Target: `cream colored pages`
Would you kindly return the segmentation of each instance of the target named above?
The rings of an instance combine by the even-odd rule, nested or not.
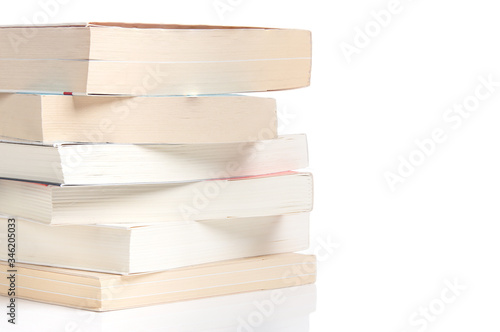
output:
[[[17,269],[18,297],[92,310],[105,311],[192,299],[246,292],[295,286],[313,283],[316,277],[316,264],[314,256],[295,254],[281,254],[221,262],[149,274],[121,277],[115,275],[94,273],[53,268],[40,268],[28,265],[19,265]],[[3,281],[0,285],[0,294],[5,295],[8,287]],[[0,264],[0,275],[6,275],[7,268],[6,264]],[[100,285],[94,284],[97,279]]]
[[[308,86],[311,66],[311,36],[309,31],[299,30],[255,28],[182,27],[170,26],[148,26],[148,28],[121,26],[86,25],[82,26],[32,27],[38,38],[30,38],[27,43],[16,44],[11,42],[13,35],[23,33],[20,27],[0,27],[0,45],[2,52],[0,59],[0,91],[68,92],[78,94],[159,95],[191,95],[278,90],[296,88]]]
[[[172,222],[150,225],[91,225],[55,227],[38,223],[17,219],[16,229],[17,233],[16,239],[17,245],[16,258],[18,262],[67,268],[122,274],[144,273],[188,266],[223,260],[298,251],[307,249],[309,241],[309,219],[307,213],[265,217],[233,219],[229,222],[225,220],[212,220],[203,222],[189,221]],[[7,227],[1,227],[0,232],[0,243],[7,243]],[[8,250],[0,250],[0,260],[6,261],[8,257]],[[0,224],[7,224],[7,219],[0,216]]]
[[[284,172],[270,175],[194,182],[174,183],[79,186],[59,186],[7,180],[0,180],[0,213],[21,218],[54,225],[84,224],[143,223],[195,220],[226,219],[268,216],[311,211],[313,203],[313,182],[311,173]]]
[[[277,129],[276,103],[274,99],[232,95],[188,97],[132,97],[124,98],[109,96],[79,96],[12,94],[0,94],[0,138],[12,141],[33,141],[47,143],[65,142],[158,144],[207,143],[242,142],[277,138]]]
[[[0,154],[5,158],[0,165],[0,178],[18,179],[38,182],[59,183],[68,185],[169,182],[189,181],[259,175],[307,168],[308,162],[307,141],[305,135],[285,135],[275,139],[252,142],[197,144],[127,145],[109,144],[87,145],[63,144],[52,146],[46,146],[0,142]]]

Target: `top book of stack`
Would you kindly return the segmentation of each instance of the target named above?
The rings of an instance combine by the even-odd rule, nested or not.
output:
[[[310,81],[311,57],[311,36],[309,31],[302,30],[214,26],[201,26],[111,23],[87,23],[81,24],[43,26],[0,26],[0,92],[71,93],[77,95],[104,94],[125,95],[191,95],[267,91],[297,88],[308,86]]]

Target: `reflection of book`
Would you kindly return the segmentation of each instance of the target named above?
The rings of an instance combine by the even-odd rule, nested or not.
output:
[[[17,265],[17,283],[16,297],[98,311],[105,311],[172,302],[260,290],[276,289],[313,283],[316,278],[316,262],[314,256],[290,253],[239,259],[169,270],[161,272],[130,275],[126,276],[23,264]],[[6,275],[9,268],[6,263],[0,263],[0,274]],[[8,285],[1,282],[0,294],[7,295]]]
[[[0,180],[0,214],[17,217],[54,225],[77,224],[143,223],[191,220],[203,220],[268,216],[311,211],[313,202],[312,177],[310,173],[286,172],[270,175],[184,183],[130,184],[125,185],[71,186],[48,185],[10,180]]]
[[[296,287],[253,292],[195,300],[164,304],[146,307],[107,312],[93,312],[77,309],[23,300],[18,300],[19,307],[22,313],[16,326],[9,329],[5,320],[0,320],[0,330],[7,332],[26,331],[49,332],[69,331],[90,332],[135,332],[139,331],[158,332],[170,331],[181,332],[234,332],[239,330],[243,332],[252,331],[246,328],[247,323],[253,331],[265,332],[308,332],[308,316],[315,311],[316,301],[316,285],[305,285]],[[0,297],[0,307],[6,307],[8,298]],[[273,300],[276,294],[280,295],[280,301]]]
[[[23,27],[0,27],[0,89],[13,91],[68,92],[85,94],[190,95],[277,90],[304,87],[309,85],[311,65],[311,33],[303,30],[233,27],[111,23],[90,23],[52,26],[30,26],[29,29],[37,35],[24,43],[11,43],[17,38],[23,40]]]
[[[2,158],[0,165],[0,178],[5,178],[71,185],[95,184],[152,183],[178,181],[191,181],[207,179],[239,177],[266,174],[301,169],[308,166],[308,157],[306,135],[285,135],[275,139],[264,140],[257,142],[242,142],[203,144],[167,144],[145,145],[123,144],[64,144],[46,145],[24,144],[0,142],[0,154]]]
[[[276,137],[277,126],[276,103],[274,99],[234,95],[203,96],[191,97],[184,96],[152,97],[127,97],[96,95],[88,96],[10,94],[0,94],[0,137],[6,140],[19,140],[49,143],[62,142],[113,143],[132,143],[136,144],[153,143],[173,144],[182,143],[211,143],[253,141],[266,138],[271,139]]]
[[[146,225],[123,224],[103,225],[75,225],[56,227],[17,219],[17,233],[16,237],[17,247],[16,258],[18,262],[68,268],[123,274],[149,272],[231,259],[280,253],[293,252],[307,249],[309,240],[309,215],[305,213],[277,216],[213,220],[200,222],[192,221],[169,222]],[[0,227],[0,243],[7,243],[7,227]],[[0,250],[0,259],[8,260],[8,250]],[[7,224],[7,219],[0,217],[0,224]]]

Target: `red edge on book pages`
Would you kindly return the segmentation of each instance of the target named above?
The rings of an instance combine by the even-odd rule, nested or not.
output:
[[[22,182],[31,184],[36,185],[47,187],[52,186],[54,186],[54,184],[49,184],[36,182],[28,181],[22,181],[11,179],[1,179],[4,180],[9,181]],[[56,186],[58,186],[57,184]]]
[[[273,173],[258,175],[246,176],[229,178],[209,179],[206,180],[208,181],[212,181],[225,180],[232,181],[243,180],[254,179],[270,177],[275,177],[280,176],[291,175],[300,173],[301,172],[293,171],[285,171],[281,172]],[[53,184],[47,184],[35,182],[27,181],[22,181],[32,184],[43,186],[45,187],[54,186]]]
[[[239,180],[255,179],[259,178],[272,177],[279,176],[296,174],[300,172],[292,171],[284,171],[282,172],[273,173],[267,174],[257,175],[238,177],[226,179],[230,181]]]
[[[34,182],[29,182],[29,183],[42,186],[47,187],[51,186],[48,184],[46,184]]]
[[[73,92],[63,92],[63,95],[67,95],[72,96],[73,94]]]

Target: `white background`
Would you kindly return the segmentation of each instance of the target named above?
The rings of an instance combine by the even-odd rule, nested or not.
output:
[[[312,220],[311,248],[319,250],[323,257],[319,267],[317,311],[311,317],[311,331],[419,331],[492,331],[499,329],[500,291],[499,190],[500,152],[500,86],[455,128],[442,118],[449,108],[466,100],[473,103],[480,76],[500,82],[500,24],[498,3],[490,0],[459,1],[401,0],[396,14],[378,31],[370,12],[388,8],[390,0],[369,1],[223,0],[233,7],[221,17],[214,8],[214,0],[186,1],[127,1],[68,0],[50,18],[51,22],[113,21],[261,26],[308,29],[313,32],[313,62],[312,83],[310,88],[265,94],[277,98],[281,109],[286,115],[282,133],[305,132],[309,138],[312,171],[315,176],[315,209]],[[444,131],[448,139],[436,145],[422,163],[392,191],[384,178],[384,172],[397,172],[400,157],[418,156],[416,141],[429,139],[435,129]],[[24,23],[43,9],[37,1],[2,1],[0,8],[0,25]],[[358,29],[372,27],[372,37],[348,60],[341,51],[342,42],[353,45]],[[430,316],[415,327],[410,323],[423,307],[430,307]],[[446,280],[459,283],[467,288],[451,299]],[[320,245],[329,241],[341,244],[328,255]],[[441,298],[443,291],[449,300],[444,304]]]

